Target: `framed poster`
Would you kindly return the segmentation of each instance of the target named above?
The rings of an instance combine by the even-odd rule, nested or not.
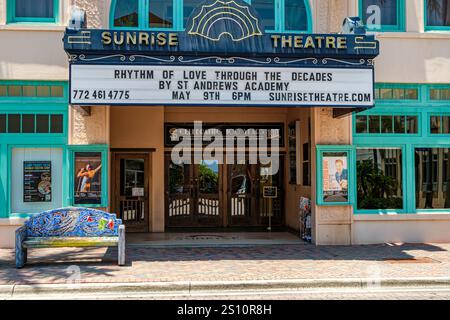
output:
[[[352,182],[354,180],[351,165],[351,150],[345,148],[345,146],[318,146],[318,179],[317,187],[318,185],[319,204],[326,205],[352,204]]]
[[[102,152],[74,152],[74,205],[85,204],[91,204],[100,205],[102,202]]]
[[[23,175],[24,179],[23,194],[23,202],[52,202],[52,186],[51,182],[52,178],[51,169],[51,161],[23,161]]]

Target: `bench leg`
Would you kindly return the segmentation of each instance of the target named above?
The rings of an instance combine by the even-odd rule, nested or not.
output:
[[[26,236],[26,229],[23,227],[21,227],[16,230],[15,235],[15,256],[16,268],[22,268],[25,264],[27,261],[27,248],[23,248],[23,242]]]
[[[118,253],[118,265],[120,266],[124,266],[125,264],[126,257],[125,250],[126,252],[125,239],[125,225],[120,225],[119,228],[119,234]]]

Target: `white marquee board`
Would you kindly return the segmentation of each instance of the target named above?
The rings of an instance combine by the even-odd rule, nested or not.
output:
[[[373,69],[343,68],[297,68],[255,67],[175,66],[159,65],[155,66],[81,65],[73,64],[71,68],[70,84],[71,88],[70,103],[76,105],[213,105],[242,106],[246,105],[261,106],[298,106],[369,107],[374,105],[373,88]]]

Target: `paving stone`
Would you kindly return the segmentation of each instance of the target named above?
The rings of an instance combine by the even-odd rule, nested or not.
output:
[[[420,244],[351,246],[326,246],[301,245],[268,246],[235,248],[155,248],[129,247],[127,253],[127,266],[119,267],[116,260],[117,252],[115,248],[66,248],[29,250],[29,262],[24,269],[15,269],[14,264],[14,250],[0,249],[0,284],[65,283],[81,282],[86,283],[118,282],[177,281],[257,280],[298,279],[351,278],[371,277],[375,278],[410,277],[450,277],[450,244]],[[404,263],[407,258],[409,263]]]

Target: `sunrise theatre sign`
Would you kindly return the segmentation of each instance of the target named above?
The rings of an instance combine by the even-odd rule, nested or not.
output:
[[[95,29],[67,30],[64,39],[65,49],[70,58],[70,104],[75,105],[229,105],[278,106],[322,106],[356,108],[371,108],[374,104],[374,72],[373,59],[379,54],[379,45],[373,36],[332,34],[289,34],[263,33],[264,27],[254,9],[247,3],[235,0],[231,1],[210,0],[199,6],[189,18],[185,31],[171,32],[124,30],[101,30]]]

